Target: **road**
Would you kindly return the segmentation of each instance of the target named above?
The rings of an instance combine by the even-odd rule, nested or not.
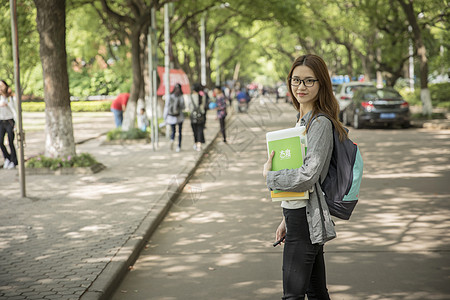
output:
[[[114,295],[113,300],[151,299],[156,300],[193,299],[280,299],[282,288],[281,276],[282,246],[272,248],[275,230],[281,219],[281,208],[270,200],[261,172],[266,159],[265,132],[292,126],[295,121],[295,111],[285,103],[275,105],[267,101],[252,104],[249,114],[237,114],[228,126],[229,145],[218,141],[167,215]],[[351,130],[350,136],[360,147],[365,164],[359,203],[350,221],[335,221],[338,238],[325,245],[329,291],[333,299],[357,300],[364,299],[378,300],[385,299],[450,299],[450,233],[450,131],[434,131],[412,128],[408,129],[375,129]]]

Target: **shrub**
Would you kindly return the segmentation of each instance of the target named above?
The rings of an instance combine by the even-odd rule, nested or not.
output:
[[[433,107],[437,107],[450,108],[450,82],[441,82],[443,83],[438,83],[430,85],[429,87],[433,105]]]
[[[141,139],[145,139],[149,137],[149,133],[148,132],[144,132],[137,128],[132,128],[132,129],[128,131],[124,131],[123,132],[121,128],[117,128],[108,132],[106,138],[107,141],[118,140],[124,140]]]
[[[111,100],[104,100],[100,101],[71,101],[71,108],[72,112],[106,112],[110,111]],[[45,102],[22,102],[22,110],[28,112],[45,112]]]
[[[48,168],[54,170],[61,168],[87,167],[93,166],[98,163],[94,157],[88,153],[81,153],[81,154],[73,157],[69,156],[68,157],[56,158],[47,157],[43,155],[41,155],[31,158],[26,162],[25,166],[28,168]]]
[[[411,114],[411,119],[414,120],[421,120],[438,119],[446,119],[446,114],[444,113],[432,113],[431,117],[426,116],[421,113],[413,113],[415,114]]]
[[[450,109],[450,82],[444,82],[442,83],[430,84],[429,87],[433,107],[440,107]],[[412,105],[421,105],[422,103],[420,97],[420,88],[416,88],[413,93],[407,88],[403,88],[399,90],[399,91],[403,98]]]
[[[71,104],[71,108],[72,112],[106,112],[110,111],[110,108],[112,100],[104,100],[102,101],[72,101]]]

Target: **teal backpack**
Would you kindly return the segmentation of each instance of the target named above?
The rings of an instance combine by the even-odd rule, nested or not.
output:
[[[349,220],[352,213],[359,199],[359,193],[363,172],[363,160],[358,146],[351,140],[347,139],[341,142],[339,138],[339,134],[333,126],[333,151],[328,172],[325,178],[321,178],[321,187],[325,195],[325,198],[331,215],[344,220]],[[313,118],[323,115],[328,118],[327,115],[320,113]]]

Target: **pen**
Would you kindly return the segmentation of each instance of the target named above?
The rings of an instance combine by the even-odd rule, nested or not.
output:
[[[282,236],[279,240],[274,243],[273,242],[273,247],[275,247],[281,243],[285,238],[285,234],[284,236]]]

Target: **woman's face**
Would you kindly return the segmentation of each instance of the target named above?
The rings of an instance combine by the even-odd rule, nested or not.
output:
[[[302,65],[295,67],[291,76],[291,87],[293,94],[295,98],[303,107],[307,107],[312,108],[314,100],[316,102],[318,92],[320,87],[318,81],[313,82],[313,87],[306,87],[303,81],[312,80],[318,80],[314,73],[309,67]],[[300,85],[296,86],[292,85],[292,78],[301,80]]]

